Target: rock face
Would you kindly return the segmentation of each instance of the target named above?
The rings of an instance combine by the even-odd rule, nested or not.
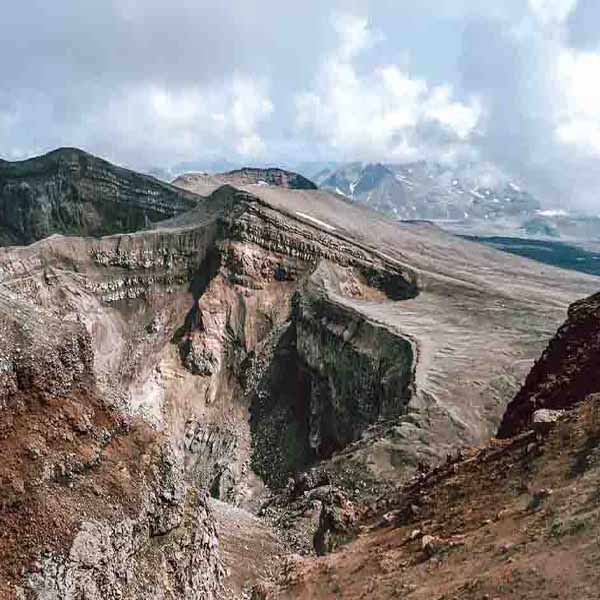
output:
[[[534,414],[542,409],[558,410],[569,409],[589,395],[600,391],[600,375],[596,367],[600,351],[600,293],[573,303],[569,308],[567,320],[559,329],[527,377],[523,386],[508,406],[499,430],[499,437],[511,437],[532,425]]]
[[[181,175],[173,181],[173,185],[202,195],[209,194],[222,185],[229,185],[237,187],[252,185],[266,185],[292,189],[316,190],[317,186],[313,182],[299,174],[276,168],[244,168],[237,170],[217,174],[193,173]]]
[[[116,166],[76,149],[63,148],[40,157],[18,162],[0,161],[0,245],[27,244],[56,233],[88,236],[96,236],[142,229],[150,223],[164,219],[196,206],[197,200],[193,195],[152,178]]]
[[[11,459],[1,465],[0,561],[2,593],[32,597],[214,598],[223,584],[218,537],[205,495],[255,512],[272,492],[281,494],[289,477],[313,467],[326,475],[301,493],[298,520],[323,551],[336,547],[354,531],[354,507],[408,478],[420,463],[439,461],[455,448],[484,441],[495,431],[506,403],[521,383],[524,363],[539,354],[541,341],[558,324],[568,303],[598,286],[595,278],[543,267],[448,236],[430,225],[393,223],[323,191],[253,184],[237,188],[225,184],[192,208],[143,231],[93,239],[55,236],[25,247],[0,248],[0,451]]]
[[[194,598],[215,598],[222,581],[215,524],[207,507],[203,490],[185,477],[183,463],[170,442],[146,424],[108,406],[98,392],[93,366],[94,356],[91,337],[81,323],[54,323],[47,313],[41,330],[31,332],[33,319],[21,310],[18,323],[25,331],[15,338],[15,329],[2,330],[2,348],[12,347],[13,354],[2,374],[2,400],[0,428],[0,450],[6,458],[0,467],[0,526],[3,533],[0,542],[0,597],[5,598]],[[51,336],[62,329],[63,335],[52,340]]]
[[[358,439],[368,426],[380,419],[390,419],[405,414],[413,392],[414,355],[411,343],[337,306],[316,298],[308,290],[303,297],[297,296],[287,326],[277,333],[277,338],[270,351],[260,356],[263,361],[268,356],[269,365],[251,389],[251,423],[254,442],[253,467],[262,478],[275,486],[285,483],[288,477],[316,459],[327,458]]]

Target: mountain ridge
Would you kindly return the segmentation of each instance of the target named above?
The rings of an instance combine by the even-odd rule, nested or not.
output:
[[[164,219],[194,207],[198,201],[197,196],[153,178],[113,164],[76,148],[58,148],[44,155],[16,162],[2,161],[0,165],[0,245],[27,244],[56,233],[97,236],[141,229],[151,222]]]
[[[214,174],[202,173],[188,173],[180,175],[173,180],[172,185],[203,195],[208,195],[222,185],[242,186],[253,185],[272,185],[292,189],[317,189],[317,185],[305,177],[297,173],[283,169],[271,167],[267,168],[244,167],[227,172]]]
[[[0,451],[11,459],[0,463],[0,557],[0,597],[60,598],[85,594],[91,600],[109,597],[206,600],[243,597],[256,582],[271,577],[284,556],[326,554],[352,540],[366,510],[379,517],[406,499],[399,491],[430,470],[432,480],[452,469],[447,458],[489,441],[536,358],[574,300],[598,289],[600,278],[541,265],[451,235],[430,224],[395,221],[329,191],[249,183],[220,185],[207,197],[192,195],[191,207],[140,230],[97,237],[51,236],[30,245],[0,247]],[[107,189],[100,177],[86,180],[100,200]],[[407,510],[428,515],[410,496]]]

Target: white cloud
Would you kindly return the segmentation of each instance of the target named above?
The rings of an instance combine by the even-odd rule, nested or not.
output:
[[[472,99],[468,105],[451,100],[452,90],[448,85],[443,86],[439,86],[433,89],[423,108],[426,118],[439,122],[455,133],[462,140],[466,140],[475,129],[481,116],[482,111],[480,103],[477,98]]]
[[[138,158],[143,162],[152,158],[143,156],[144,149],[139,144],[141,136],[145,141],[145,146],[152,152],[158,147],[173,160],[205,155],[213,148],[244,159],[259,156],[265,151],[265,144],[260,134],[261,127],[275,110],[262,85],[236,75],[229,83],[219,88],[191,86],[170,90],[155,84],[135,87],[113,97],[107,107],[100,107],[93,118],[98,124],[103,120],[106,124],[104,133],[125,146],[130,140],[132,152],[136,151],[134,145],[138,146]],[[98,127],[90,127],[87,122],[84,128],[96,132]]]
[[[554,24],[559,24],[565,21],[566,19],[576,6],[578,0],[529,0],[529,6],[535,16],[545,25]]]
[[[240,138],[236,146],[238,153],[244,156],[255,157],[262,155],[265,151],[265,145],[257,131],[261,122],[268,118],[273,113],[274,107],[270,100],[256,84],[249,80],[235,79],[233,86],[234,98],[231,109],[231,113],[233,125]]]
[[[452,146],[466,141],[476,128],[481,115],[481,106],[475,98],[463,103],[453,98],[453,91],[450,85],[429,85],[427,81],[413,77],[397,64],[383,64],[364,72],[358,67],[360,56],[384,38],[371,30],[366,19],[346,14],[338,14],[333,17],[333,26],[338,36],[337,49],[323,60],[312,89],[296,95],[296,123],[300,133],[313,135],[317,141],[355,159],[410,160],[426,155],[448,153]],[[431,129],[425,137],[418,130],[423,127]]]
[[[563,94],[563,110],[558,119],[556,130],[557,139],[561,142],[566,143],[600,156],[600,53],[574,50],[569,48],[563,48],[557,58],[557,74]]]

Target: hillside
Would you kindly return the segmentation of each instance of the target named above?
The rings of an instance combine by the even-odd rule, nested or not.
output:
[[[594,599],[600,587],[600,496],[600,400],[596,362],[598,358],[598,294],[571,305],[567,319],[531,371],[520,391],[509,405],[502,422],[499,435],[508,439],[449,456],[444,465],[417,474],[409,483],[369,506],[354,507],[355,515],[351,530],[339,519],[329,524],[329,536],[347,541],[332,554],[322,559],[290,559],[279,574],[278,583],[265,583],[263,598],[413,598],[418,599],[543,598]],[[349,505],[338,509],[340,516],[349,513]]]
[[[600,505],[598,497],[600,482],[600,407],[598,396],[588,399],[542,440],[531,434],[478,451],[474,451],[414,480],[388,501],[381,501],[375,512],[366,510],[356,524],[355,539],[328,556],[317,559],[288,559],[277,580],[259,585],[256,597],[266,600],[321,600],[375,598],[383,600],[401,598],[420,600],[479,600],[485,598],[520,599],[558,598],[567,600],[585,600],[596,598],[600,584]]]
[[[197,199],[194,195],[171,186],[151,177],[118,167],[77,149],[63,148],[38,157],[18,162],[0,161],[0,245],[24,245],[57,234],[96,236],[136,230],[196,206]]]
[[[272,579],[287,555],[324,553],[353,538],[352,525],[369,507],[375,515],[402,498],[399,491],[419,472],[443,463],[449,455],[488,443],[529,370],[573,301],[597,291],[600,278],[541,265],[448,234],[428,223],[398,223],[324,190],[290,188],[284,177],[271,184],[221,185],[207,198],[191,197],[195,206],[143,230],[95,238],[56,235],[27,246],[0,248],[0,450],[8,458],[0,468],[0,597],[203,599],[238,598],[261,579]],[[331,533],[338,518],[344,527]],[[102,184],[93,193],[105,197]]]
[[[202,195],[208,195],[223,185],[241,186],[252,185],[270,185],[292,189],[318,189],[313,182],[299,174],[275,168],[244,168],[223,173],[214,174],[200,173],[189,173],[178,176],[173,182],[174,186]]]

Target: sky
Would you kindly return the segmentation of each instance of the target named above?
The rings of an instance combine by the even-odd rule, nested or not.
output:
[[[62,146],[76,146],[133,169],[168,168],[182,162],[225,160],[238,164],[291,164],[309,161],[362,161],[403,162],[425,159],[454,165],[468,162],[529,187],[545,205],[600,212],[600,2],[596,0],[418,0],[305,0],[298,2],[267,0],[22,0],[4,5],[0,25],[0,157],[14,161]]]

